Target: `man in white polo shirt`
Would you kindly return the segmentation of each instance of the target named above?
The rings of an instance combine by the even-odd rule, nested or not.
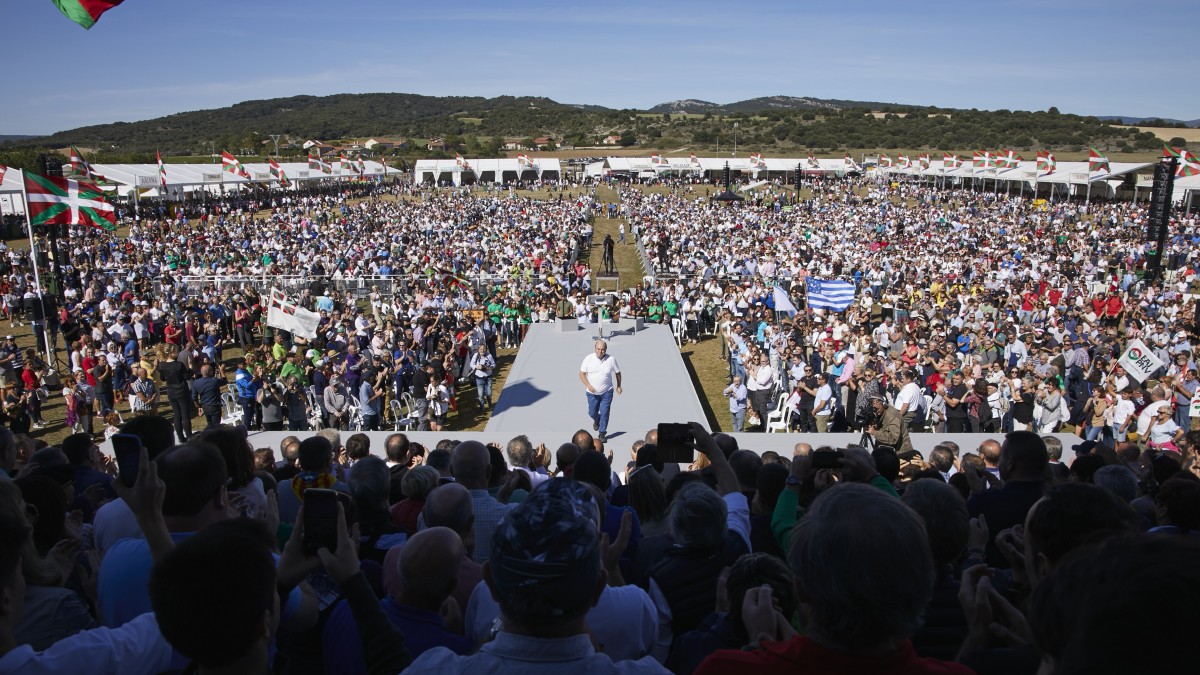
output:
[[[615,378],[615,390],[618,395],[622,393],[620,369],[615,359],[607,354],[608,343],[604,340],[596,340],[593,354],[585,356],[580,369],[579,378],[587,389],[588,413],[593,421],[593,429],[599,431],[600,442],[607,442],[606,434],[614,388],[612,383]]]

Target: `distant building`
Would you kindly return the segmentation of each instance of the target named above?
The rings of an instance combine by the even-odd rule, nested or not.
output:
[[[619,145],[621,140],[621,135],[610,135],[601,140],[601,145]]]
[[[435,138],[429,140],[426,146],[429,151],[439,150],[440,151],[445,151],[447,146],[443,138]]]
[[[388,141],[373,139],[368,139],[363,145],[364,148],[370,150],[382,150],[391,149],[394,145],[393,141]]]
[[[554,143],[553,138],[549,137],[539,137],[534,139],[534,143],[537,149],[541,149],[549,146]]]

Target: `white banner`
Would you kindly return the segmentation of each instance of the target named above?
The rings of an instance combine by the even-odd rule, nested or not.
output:
[[[306,339],[312,339],[316,337],[316,331],[319,321],[319,315],[302,307],[287,297],[284,292],[276,288],[272,288],[269,302],[267,322],[269,326],[287,331]]]
[[[1125,368],[1128,373],[1140,383],[1144,382],[1152,373],[1163,367],[1164,363],[1140,340],[1135,339],[1133,342],[1129,343],[1126,349],[1119,359],[1118,364]]]
[[[161,181],[159,176],[139,176],[136,177],[138,187],[157,187],[161,185]]]
[[[222,182],[222,173],[202,173],[202,180],[205,182],[215,182],[217,183]]]

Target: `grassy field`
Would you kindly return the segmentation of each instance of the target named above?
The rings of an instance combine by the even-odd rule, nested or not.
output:
[[[1159,138],[1166,142],[1172,138],[1179,137],[1184,138],[1189,144],[1200,142],[1200,128],[1147,127],[1122,127],[1125,128],[1134,128],[1142,132],[1150,132],[1155,134]]]

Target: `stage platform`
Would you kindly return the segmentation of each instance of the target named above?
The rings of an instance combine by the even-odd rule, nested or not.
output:
[[[586,324],[573,331],[562,332],[559,324],[536,324],[531,327],[517,355],[484,433],[490,437],[507,439],[520,434],[533,436],[544,431],[561,440],[545,443],[552,450],[581,428],[592,432],[592,423],[587,414],[586,392],[579,378],[580,366],[584,358],[593,352],[598,332],[598,324]],[[669,327],[653,324],[635,332],[631,325],[620,331],[615,324],[605,324],[605,339],[609,342],[608,352],[621,368],[623,393],[613,397],[608,430],[609,447],[624,461],[633,442],[661,422],[705,421],[704,411]]]

